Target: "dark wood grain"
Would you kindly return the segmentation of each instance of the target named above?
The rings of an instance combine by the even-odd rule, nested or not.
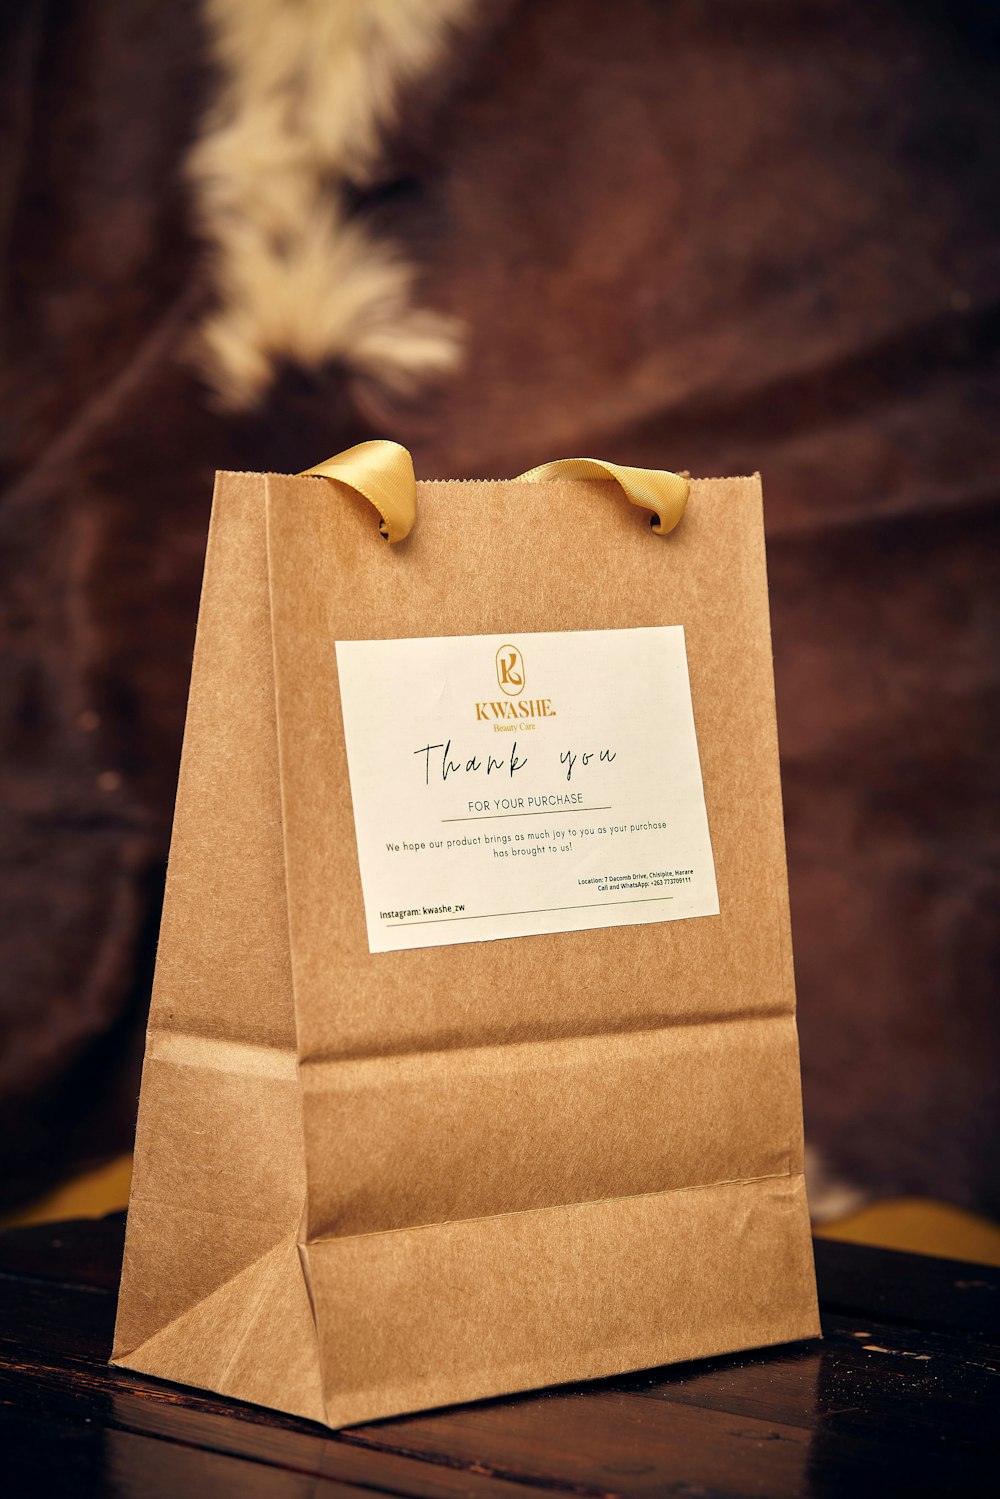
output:
[[[815,1240],[816,1271],[822,1305],[826,1312],[840,1311],[885,1322],[898,1322],[908,1327],[942,1328],[957,1334],[966,1333],[993,1343],[1000,1343],[1000,1271],[990,1267],[966,1264],[948,1259],[868,1248],[830,1240]]]
[[[382,1493],[425,1499],[517,1499],[518,1494],[578,1495],[580,1499],[732,1496],[986,1494],[996,1470],[992,1436],[1000,1387],[996,1271],[845,1245],[816,1244],[825,1340],[716,1359],[332,1432],[300,1420],[108,1368],[123,1231],[119,1218],[0,1234],[0,1432],[6,1493],[19,1495],[240,1496],[282,1499]]]
[[[117,1295],[124,1244],[125,1213],[116,1213],[101,1219],[84,1219],[63,1223],[36,1225],[0,1233],[0,1274],[107,1291]]]

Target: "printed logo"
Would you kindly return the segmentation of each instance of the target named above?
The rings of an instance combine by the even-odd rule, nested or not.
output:
[[[526,671],[523,655],[518,647],[507,642],[497,651],[495,660],[497,681],[504,696],[496,701],[479,701],[474,704],[476,722],[492,722],[495,732],[516,732],[518,727],[535,728],[533,723],[525,724],[525,720],[541,719],[557,716],[550,699],[528,699],[520,695],[525,691]]]
[[[510,696],[518,696],[525,688],[525,671],[523,657],[519,649],[507,643],[499,649],[496,657],[497,677],[500,688]]]

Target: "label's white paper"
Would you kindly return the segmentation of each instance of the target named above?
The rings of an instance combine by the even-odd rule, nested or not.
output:
[[[335,643],[370,952],[385,951],[717,915],[719,904],[696,738],[683,628],[673,627]]]

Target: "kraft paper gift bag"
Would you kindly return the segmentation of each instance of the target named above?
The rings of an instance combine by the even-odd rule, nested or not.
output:
[[[577,459],[546,466],[519,480],[416,483],[404,449],[373,442],[303,477],[220,473],[214,502],[141,1097],[114,1363],[336,1425],[811,1336],[818,1324],[802,1158],[801,1102],[759,479],[686,480]]]

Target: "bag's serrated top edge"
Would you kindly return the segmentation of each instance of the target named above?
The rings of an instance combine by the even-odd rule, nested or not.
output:
[[[471,476],[462,478],[417,478],[417,484],[433,485],[486,483],[511,485],[520,484],[557,483],[563,481],[555,479],[541,481],[524,479],[518,476],[502,478],[487,476]],[[267,470],[224,470],[215,471],[238,477],[252,477],[303,478],[322,479],[323,475],[289,474]],[[690,483],[710,483],[759,480],[762,475],[757,471],[751,474],[713,475],[692,476]],[[597,480],[595,482],[612,482],[608,481]]]

